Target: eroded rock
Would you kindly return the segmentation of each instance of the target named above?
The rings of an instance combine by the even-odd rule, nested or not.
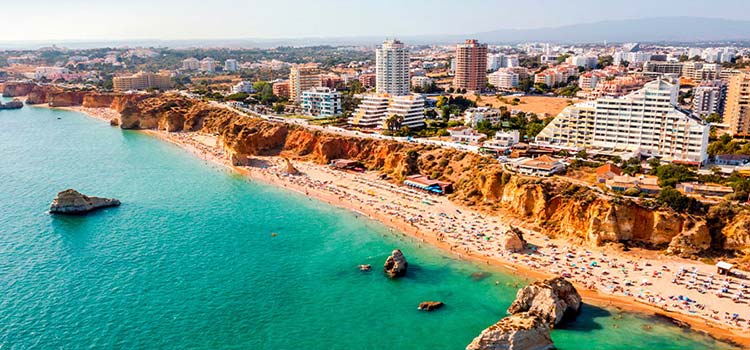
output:
[[[554,349],[554,345],[550,336],[550,329],[546,322],[536,316],[526,312],[524,312],[504,318],[495,324],[482,331],[466,348],[468,350],[541,350]]]
[[[68,189],[59,193],[53,201],[50,208],[50,213],[61,214],[84,214],[100,208],[119,206],[121,202],[117,199],[111,198],[91,197],[84,195],[73,189]]]
[[[507,311],[511,314],[526,312],[537,316],[551,327],[555,327],[566,318],[571,317],[575,317],[579,312],[582,302],[581,297],[573,285],[568,281],[561,277],[535,282],[519,290],[517,294],[516,298]]]
[[[419,304],[418,309],[424,311],[432,311],[443,307],[445,303],[438,301],[426,301]]]
[[[386,260],[384,266],[384,271],[390,278],[394,278],[401,277],[405,275],[407,270],[408,264],[403,254],[399,249],[395,249],[392,253]]]

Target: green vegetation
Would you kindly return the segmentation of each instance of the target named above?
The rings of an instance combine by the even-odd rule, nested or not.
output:
[[[710,156],[714,156],[722,154],[729,154],[750,155],[750,143],[744,143],[738,140],[733,140],[731,136],[724,134],[717,140],[709,144],[707,151]]]
[[[662,189],[657,199],[657,202],[662,205],[667,206],[678,212],[683,212],[687,211],[693,213],[700,212],[704,209],[702,204],[698,200],[684,195],[675,189],[670,187],[667,187]]]

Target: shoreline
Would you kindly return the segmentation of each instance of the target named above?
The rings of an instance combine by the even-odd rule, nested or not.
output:
[[[293,166],[304,170],[301,175],[281,176],[263,167],[240,167],[229,164],[217,144],[211,145],[211,136],[201,136],[197,133],[170,133],[154,130],[137,130],[146,134],[176,145],[199,158],[227,168],[248,178],[296,192],[336,207],[342,208],[377,221],[390,229],[391,233],[410,237],[422,243],[428,244],[458,259],[472,261],[491,269],[526,279],[540,279],[561,275],[555,271],[539,266],[535,268],[525,265],[517,260],[528,256],[522,254],[511,254],[511,259],[504,255],[482,254],[481,250],[473,251],[467,247],[463,250],[456,249],[461,247],[434,232],[422,230],[414,224],[369,205],[358,205],[351,200],[347,201],[342,197],[328,191],[295,183],[295,176],[303,176],[313,179],[322,177],[326,174],[325,166],[304,162],[292,161]],[[689,324],[692,330],[731,344],[746,347],[750,346],[750,333],[746,330],[721,325],[704,317],[666,309],[640,300],[632,296],[616,295],[595,290],[571,279],[586,302],[595,306],[613,307],[619,310],[644,314],[648,316],[664,315]],[[99,120],[108,121],[117,113],[107,108],[62,107],[58,109],[78,112]],[[534,235],[525,222],[515,218],[499,216],[505,213],[499,213],[495,218],[512,222],[510,226],[524,228],[524,235]],[[263,165],[283,163],[282,157],[256,157]],[[586,247],[576,247],[573,249],[589,251]],[[462,211],[471,211],[471,208],[460,207]],[[607,252],[616,256],[625,256],[624,254]],[[311,172],[322,176],[308,176]],[[442,196],[438,201],[448,200]],[[665,261],[659,260],[653,264]],[[350,177],[357,177],[350,173]]]

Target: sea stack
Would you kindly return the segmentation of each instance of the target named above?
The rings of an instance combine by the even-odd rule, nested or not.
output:
[[[467,346],[466,350],[498,350],[502,349],[513,350],[538,350],[555,349],[550,336],[550,331],[565,319],[575,317],[578,313],[582,304],[580,295],[571,283],[561,277],[533,283],[519,290],[516,298],[507,311],[511,314],[483,331]]]
[[[399,249],[395,249],[392,253],[386,260],[384,266],[384,272],[391,278],[396,278],[404,276],[406,272],[408,264],[403,254]]]
[[[425,301],[421,303],[420,303],[418,307],[419,310],[426,311],[431,311],[436,310],[443,307],[445,303],[438,301]]]
[[[92,211],[101,208],[118,206],[122,203],[117,199],[109,198],[91,197],[84,195],[73,189],[68,189],[58,193],[58,194],[52,203],[50,209],[50,213],[59,214],[81,215]]]
[[[546,350],[555,348],[552,340],[550,336],[550,328],[539,318],[528,313],[520,313],[503,318],[495,324],[482,331],[466,348],[468,350]]]
[[[562,322],[565,318],[575,318],[580,310],[582,302],[581,297],[573,285],[568,281],[561,277],[535,282],[519,290],[517,294],[516,298],[507,311],[511,314],[523,312],[528,312],[539,317],[553,328]]]

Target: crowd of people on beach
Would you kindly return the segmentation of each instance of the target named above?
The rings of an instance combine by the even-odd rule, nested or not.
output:
[[[296,190],[307,195],[318,194],[335,197],[338,201],[364,215],[372,214],[387,218],[388,222],[408,225],[417,233],[416,239],[428,236],[449,245],[451,251],[459,257],[471,256],[503,263],[508,267],[516,266],[565,277],[581,286],[604,294],[624,297],[665,310],[697,316],[731,326],[750,330],[750,292],[748,276],[734,277],[712,275],[709,265],[671,260],[652,260],[593,248],[587,249],[550,238],[534,230],[522,229],[528,248],[521,252],[506,251],[496,242],[512,227],[523,227],[523,221],[486,215],[456,206],[446,198],[433,195],[383,180],[373,173],[350,173],[340,170],[304,162],[295,162],[296,174],[289,173],[287,165],[279,158],[269,158],[266,165],[246,168],[251,173],[264,179]],[[175,142],[186,144],[204,155],[204,159],[212,159],[228,164],[224,152],[219,148],[208,145],[206,141],[186,133],[168,133]]]

